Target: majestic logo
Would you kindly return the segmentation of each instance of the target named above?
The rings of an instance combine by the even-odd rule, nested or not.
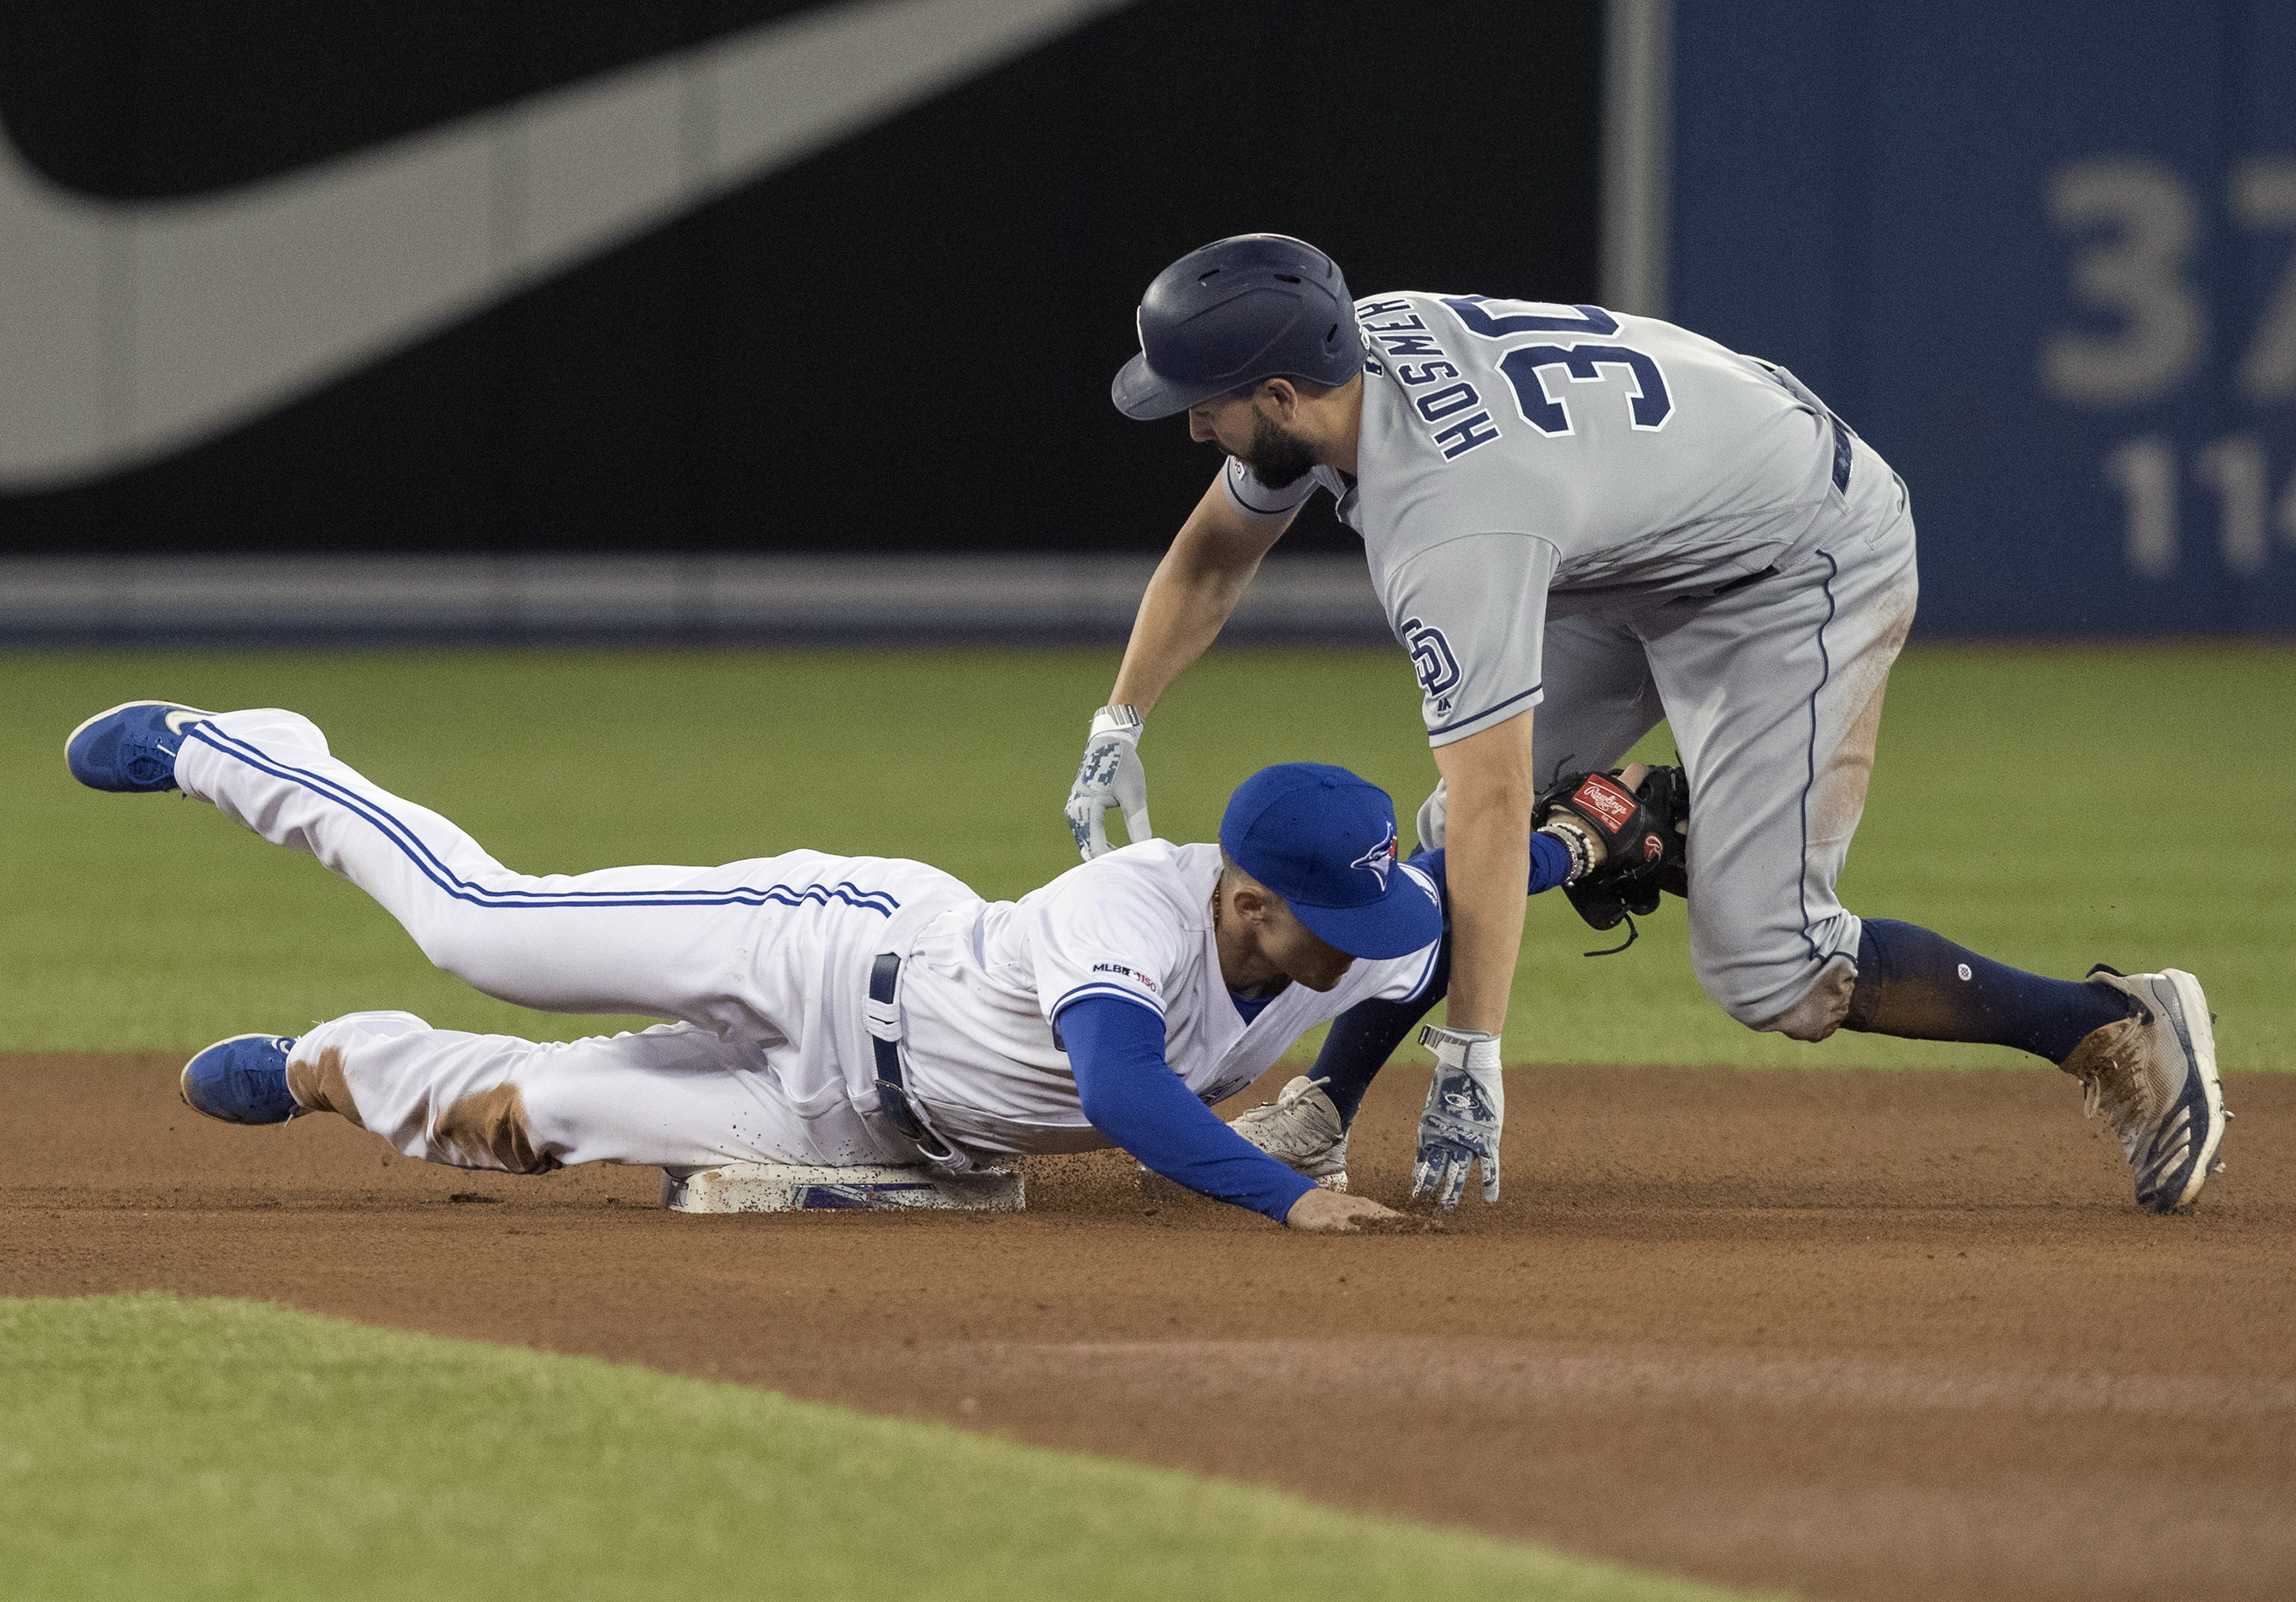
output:
[[[9,303],[0,321],[0,494],[64,488],[156,460],[278,407],[743,185],[838,144],[1133,0],[844,0],[224,193],[154,201],[98,201],[61,191],[29,167],[0,132],[0,246]]]
[[[1401,630],[1402,639],[1413,659],[1415,675],[1425,696],[1431,701],[1441,701],[1458,684],[1461,675],[1457,661],[1443,632],[1414,617],[1405,620]]]
[[[1398,852],[1398,841],[1394,826],[1391,823],[1383,840],[1349,865],[1352,868],[1374,873],[1378,878],[1382,892],[1385,891],[1389,874],[1395,863]]]

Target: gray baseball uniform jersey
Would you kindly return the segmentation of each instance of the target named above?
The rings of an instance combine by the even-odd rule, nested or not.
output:
[[[1237,509],[1254,516],[1286,515],[1321,486],[1334,494],[1341,519],[1360,534],[1391,627],[1415,660],[1431,743],[1442,745],[1513,716],[1540,702],[1547,592],[1628,588],[1644,593],[1709,593],[1775,564],[1807,530],[1847,460],[1847,445],[1821,404],[1787,374],[1665,322],[1580,307],[1407,292],[1357,301],[1366,347],[1365,399],[1355,480],[1326,466],[1277,491],[1232,460],[1225,482]]]
[[[1609,768],[1665,716],[1693,785],[1689,914],[1693,962],[1710,993],[1744,1023],[1810,1039],[1831,1032],[1846,1006],[1861,926],[1833,891],[1864,800],[1887,674],[1910,625],[1916,593],[1913,522],[1902,481],[1792,375],[1667,323],[1585,307],[1403,292],[1357,301],[1367,357],[1356,479],[1326,467],[1275,491],[1231,459],[1223,480],[1239,512],[1283,517],[1322,486],[1362,538],[1392,629],[1412,654],[1431,743],[1456,742],[1535,707],[1533,763],[1543,785],[1562,771]]]

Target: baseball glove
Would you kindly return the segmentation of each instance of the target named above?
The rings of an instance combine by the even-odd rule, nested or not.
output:
[[[1661,891],[1686,897],[1686,831],[1689,816],[1689,791],[1685,774],[1678,767],[1652,767],[1633,791],[1620,782],[1623,768],[1606,774],[1577,773],[1563,776],[1539,798],[1534,812],[1534,827],[1545,827],[1558,817],[1603,842],[1604,860],[1563,886],[1565,895],[1589,926],[1605,932],[1628,920],[1629,946],[1638,935],[1628,915],[1648,916],[1657,909]]]

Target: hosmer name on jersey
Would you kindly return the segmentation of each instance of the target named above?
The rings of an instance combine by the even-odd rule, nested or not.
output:
[[[1474,384],[1467,380],[1409,300],[1396,299],[1373,302],[1358,307],[1358,318],[1367,343],[1394,361],[1394,376],[1413,396],[1414,408],[1428,426],[1428,435],[1447,462],[1502,437]],[[1388,370],[1376,357],[1366,357],[1366,370],[1384,375]]]

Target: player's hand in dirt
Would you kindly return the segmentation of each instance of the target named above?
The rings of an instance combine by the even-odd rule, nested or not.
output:
[[[1308,1232],[1357,1233],[1365,1230],[1411,1226],[1418,1221],[1368,1198],[1316,1188],[1305,1192],[1287,1212],[1284,1222],[1288,1228]]]
[[[1504,1118],[1503,1047],[1498,1036],[1430,1025],[1421,1031],[1420,1043],[1435,1053],[1436,1064],[1417,1136],[1411,1195],[1431,1194],[1439,1208],[1448,1212],[1460,1201],[1470,1170],[1480,1163],[1483,1199],[1487,1204],[1497,1202],[1500,1184],[1500,1146]]]

